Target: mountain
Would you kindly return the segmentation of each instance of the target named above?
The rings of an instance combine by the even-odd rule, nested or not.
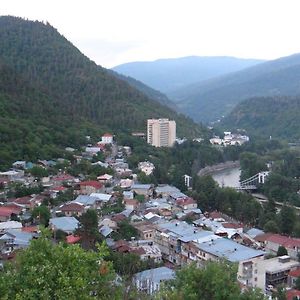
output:
[[[242,59],[231,57],[210,57],[190,56],[188,57],[170,59],[162,59],[150,62],[135,62],[123,64],[114,67],[113,70],[124,75],[129,76],[141,81],[147,85],[166,94],[171,100],[173,95],[172,91],[176,90],[187,85],[209,79],[218,76],[243,69],[257,64],[262,62],[261,60],[249,59]]]
[[[300,96],[296,97],[278,97],[258,97],[245,100],[238,104],[232,112],[222,120],[220,125],[224,128],[231,129],[233,128],[244,129],[251,134],[268,138],[271,136],[275,138],[279,138],[291,141],[292,140],[300,140]]]
[[[180,109],[195,120],[207,122],[216,120],[229,113],[235,106],[238,103],[245,99],[257,96],[292,95],[300,94],[300,54],[296,54],[290,56],[267,62],[230,74],[188,86],[175,92],[177,99],[176,103]]]
[[[129,76],[126,76],[118,73],[112,70],[110,70],[111,74],[116,77],[124,81],[125,81],[131,86],[135,88],[147,96],[151,99],[155,100],[160,103],[171,108],[175,110],[178,110],[175,103],[169,99],[166,95],[146,85],[140,81],[137,80]]]
[[[61,149],[66,146],[77,146],[82,144],[86,135],[99,136],[107,130],[115,133],[139,130],[145,131],[147,118],[156,117],[164,117],[177,120],[178,136],[198,136],[207,132],[205,128],[195,124],[189,119],[167,107],[148,97],[124,81],[112,76],[110,71],[98,66],[86,57],[54,28],[48,24],[39,22],[28,21],[20,18],[3,16],[0,19],[0,151],[0,167],[12,159],[19,159],[26,158],[31,159],[61,156]]]

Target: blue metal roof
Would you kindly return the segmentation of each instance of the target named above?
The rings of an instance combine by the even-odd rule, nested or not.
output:
[[[244,246],[233,241],[225,238],[221,238],[213,241],[210,241],[197,244],[198,248],[203,251],[211,254],[217,257],[225,259],[232,262],[237,262],[246,260],[254,258],[265,254],[265,251],[257,250]]]
[[[51,218],[49,221],[49,224],[51,224],[55,227],[57,231],[58,229],[66,232],[68,232],[66,233],[75,231],[78,227],[79,226],[79,222],[76,218],[72,217],[59,217],[55,218]]]
[[[148,279],[156,283],[159,283],[164,280],[169,280],[174,279],[175,275],[175,271],[169,268],[165,267],[158,267],[160,268],[151,269],[140,272],[135,274],[135,278],[141,281],[147,280]]]

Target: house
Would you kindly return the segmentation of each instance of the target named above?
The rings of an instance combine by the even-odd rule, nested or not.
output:
[[[112,144],[113,142],[113,135],[109,133],[105,133],[102,137],[101,139],[101,143],[104,144]]]
[[[78,216],[78,217],[82,215],[83,214],[85,210],[85,206],[83,204],[74,202],[70,202],[70,203],[63,204],[59,209],[66,217]]]
[[[140,195],[145,195],[143,196],[148,197],[152,195],[153,191],[153,185],[151,184],[135,184],[131,186],[131,190],[137,194]]]
[[[106,218],[102,220],[99,224],[99,226],[106,226],[114,230],[115,229],[117,229],[117,223],[114,221],[108,218]]]
[[[165,267],[158,267],[160,268],[151,269],[140,272],[135,274],[133,279],[134,283],[134,284],[138,290],[146,293],[151,295],[152,294],[160,289],[160,284],[165,281],[171,280],[175,278],[175,271],[169,268]]]
[[[123,198],[126,199],[134,199],[134,193],[131,191],[123,191]]]
[[[103,193],[91,193],[90,196],[96,198],[96,208],[101,208],[103,205],[113,201],[114,197],[112,195]]]
[[[289,256],[294,259],[298,259],[298,254],[300,251],[300,239],[298,238],[294,238],[281,235],[277,234],[272,234],[270,235],[265,235],[265,239],[264,242],[265,246],[265,250],[268,251],[273,254],[277,254],[277,253],[279,246],[282,246],[286,248]],[[254,239],[257,239],[262,236],[258,236]]]
[[[126,189],[126,188],[130,188],[133,184],[134,183],[133,180],[129,179],[121,179],[119,184],[121,188]]]
[[[177,203],[175,204],[185,210],[190,209],[196,209],[197,207],[197,202],[193,199],[189,197],[184,197],[186,198],[181,198],[177,199],[175,203]]]
[[[72,217],[58,217],[56,218],[51,218],[49,221],[49,227],[54,231],[60,230],[66,232],[64,233],[70,234],[74,232],[78,227],[80,223],[79,222],[76,218]]]
[[[14,214],[18,215],[19,214],[19,210],[15,209],[12,207],[0,206],[0,222],[4,222],[9,221],[12,215]]]
[[[135,199],[124,199],[123,204],[125,205],[125,209],[128,209],[137,210],[140,204],[139,201],[138,201]]]
[[[93,193],[100,193],[103,189],[103,184],[97,181],[90,180],[92,181],[86,181],[80,182],[80,194],[89,195]]]
[[[256,287],[261,288],[259,289],[265,290],[271,286],[275,288],[282,285],[287,286],[289,274],[295,275],[297,272],[296,270],[300,268],[300,264],[298,261],[291,259],[289,256],[286,255],[278,257],[262,260],[257,266],[257,273],[255,274],[256,280]]]
[[[7,230],[5,234],[0,237],[0,251],[2,254],[6,254],[10,253],[15,250],[27,248],[29,246],[30,242],[35,235],[31,233],[19,231],[20,230]]]
[[[20,169],[26,169],[26,161],[15,161],[12,165],[13,168]]]
[[[101,227],[100,226],[99,233],[100,233],[106,238],[114,231],[113,229],[105,225]]]
[[[97,179],[100,183],[107,184],[108,184],[112,183],[113,177],[114,176],[107,174],[103,174],[105,175],[98,176]]]
[[[4,222],[0,222],[0,233],[4,233],[10,230],[16,230],[21,231],[22,227],[22,223],[17,221],[8,221]]]
[[[300,291],[295,289],[291,289],[287,291],[286,292],[286,300],[299,300],[300,298]]]
[[[140,237],[144,240],[154,240],[154,237],[155,229],[154,225],[148,222],[145,222],[141,223],[133,224],[133,225],[138,231]]]
[[[297,280],[300,276],[300,267],[299,267],[295,269],[290,271],[288,274],[287,282],[289,287],[291,287],[291,288],[295,286]]]
[[[79,195],[76,199],[71,202],[73,203],[75,203],[82,204],[86,209],[91,208],[96,208],[97,206],[97,202],[98,198],[90,195],[91,196],[85,195]]]
[[[177,193],[181,191],[177,188],[173,186],[167,185],[158,185],[155,190],[157,196],[161,196],[161,197],[165,198],[169,197],[172,193]]]
[[[69,244],[74,244],[78,243],[81,239],[81,237],[79,236],[69,235],[67,236],[66,237],[66,243]]]
[[[142,162],[139,162],[138,167],[139,170],[143,172],[148,176],[152,174],[155,168],[154,164],[150,162],[146,161]]]
[[[129,252],[131,253],[135,253],[139,255],[140,259],[145,261],[150,259],[154,262],[159,264],[162,260],[162,255],[160,250],[159,247],[152,242],[147,240],[146,241],[142,240],[136,240],[138,241],[133,241],[130,243],[130,247]]]

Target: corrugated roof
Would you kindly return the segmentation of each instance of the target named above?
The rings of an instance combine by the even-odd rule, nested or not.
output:
[[[161,281],[174,279],[175,276],[175,272],[171,269],[166,267],[158,267],[160,268],[151,269],[140,272],[135,274],[135,279],[143,281],[148,279],[156,283],[160,283]]]
[[[242,245],[235,242],[231,240],[223,238],[215,240],[197,244],[197,247],[201,250],[208,253],[220,258],[224,258],[232,262],[237,262],[254,258],[255,257],[261,256],[265,254],[265,252],[260,250],[256,250]]]
[[[76,218],[72,217],[59,217],[55,218],[51,218],[49,221],[49,224],[52,224],[57,230],[59,229],[66,232],[72,232],[77,229],[79,225],[79,221]]]

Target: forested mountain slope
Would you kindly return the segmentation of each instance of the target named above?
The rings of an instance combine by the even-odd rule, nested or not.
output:
[[[236,107],[220,124],[225,128],[233,128],[246,129],[249,133],[267,138],[271,136],[275,138],[279,138],[291,141],[300,139],[300,96],[296,97],[259,97],[248,99],[240,103]]]
[[[108,70],[98,66],[86,57],[51,26],[40,22],[29,21],[13,17],[0,17],[0,109],[1,163],[13,158],[18,159],[26,158],[31,159],[52,155],[59,147],[80,144],[86,134],[98,132],[98,136],[106,130],[114,132],[122,131],[141,130],[146,131],[146,119],[152,117],[165,117],[176,120],[179,135],[196,136],[206,133],[206,129],[194,123],[186,117],[179,115],[171,109],[144,95],[124,81],[112,76]]]
[[[177,104],[180,109],[196,121],[214,121],[229,113],[239,102],[248,98],[259,96],[294,96],[300,94],[300,54],[297,54],[267,62],[258,65],[247,69],[186,87],[180,90],[176,91]]]
[[[131,86],[135,88],[147,96],[151,99],[155,100],[160,103],[173,109],[176,110],[176,104],[172,101],[164,94],[159,91],[152,88],[143,83],[142,82],[131,77],[120,74],[112,70],[110,70],[111,74],[120,79],[125,81]]]
[[[179,124],[178,129],[183,130],[183,134],[198,132],[200,127],[194,126],[194,124],[185,118],[177,115],[174,111],[150,99],[123,81],[111,75],[109,71],[98,66],[86,57],[51,26],[38,22],[27,21],[19,18],[11,17],[0,17],[0,59],[20,74],[28,79],[32,85],[39,88],[50,96],[54,105],[64,110],[71,119],[86,118],[99,124],[115,129],[125,128],[130,129],[144,129],[147,117],[168,117],[172,119],[176,119]]]
[[[166,59],[160,59],[155,61],[143,62],[133,62],[120,65],[113,68],[113,70],[124,75],[129,76],[141,81],[147,85],[166,94],[170,97],[170,95],[176,95],[172,92],[182,87],[218,76],[244,69],[262,62],[262,60],[248,59],[242,59],[238,58],[217,56],[213,57],[190,56],[188,57]],[[172,97],[169,99],[173,100]]]

